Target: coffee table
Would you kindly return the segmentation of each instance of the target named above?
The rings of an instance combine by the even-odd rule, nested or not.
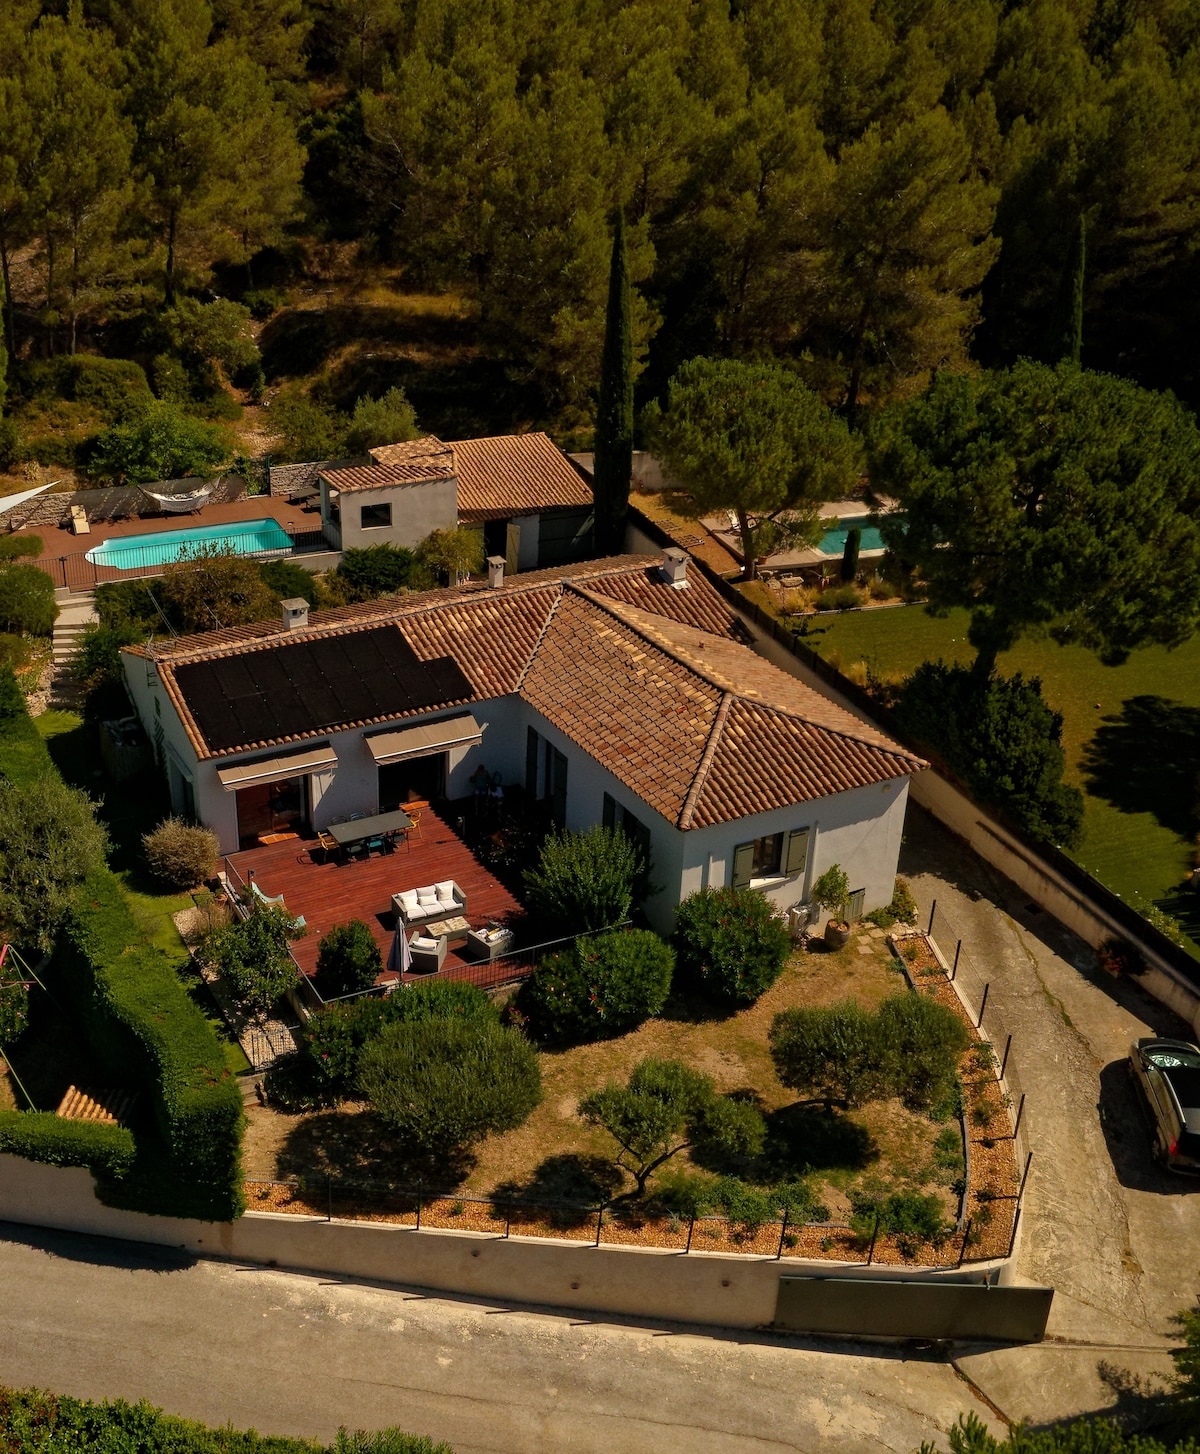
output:
[[[465,945],[470,929],[469,921],[461,915],[419,926],[418,933],[425,937],[445,940],[448,948],[455,948]]]

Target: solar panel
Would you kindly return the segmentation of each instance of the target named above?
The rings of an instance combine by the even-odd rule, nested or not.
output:
[[[181,665],[174,671],[178,687],[210,749],[216,751],[340,727],[349,722],[404,714],[473,696],[471,685],[456,662],[450,656],[422,663],[396,626],[383,626],[314,641],[282,642],[276,646],[209,661]]]

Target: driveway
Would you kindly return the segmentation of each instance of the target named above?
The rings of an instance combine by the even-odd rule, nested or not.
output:
[[[1171,1317],[1200,1292],[1200,1183],[1158,1171],[1149,1155],[1149,1137],[1123,1065],[1132,1039],[1155,1032],[1194,1038],[1188,1026],[1129,981],[1115,981],[1098,969],[1093,952],[920,810],[910,806],[901,865],[927,921],[932,902],[952,921],[977,970],[990,980],[989,1001],[1011,1030],[1026,1095],[1027,1128],[1034,1155],[1024,1209],[1019,1268],[1022,1277],[1057,1288],[1047,1342],[1037,1347],[974,1354],[957,1360],[960,1368],[1005,1416],[1037,1422],[1111,1405],[1131,1377],[1152,1377],[1170,1372]]]
[[[950,1366],[882,1350],[842,1348],[699,1329],[615,1326],[591,1319],[485,1305],[311,1276],[187,1259],[168,1250],[0,1225],[0,1385],[37,1385],[76,1396],[146,1398],[178,1414],[270,1432],[331,1439],[339,1426],[376,1428],[392,1425],[449,1442],[458,1454],[807,1454],[833,1447],[843,1454],[912,1453],[923,1439],[937,1439],[963,1409],[990,1414]]]

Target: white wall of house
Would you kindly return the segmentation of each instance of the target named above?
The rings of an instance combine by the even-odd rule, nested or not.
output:
[[[341,549],[360,548],[382,543],[414,548],[434,530],[454,529],[457,525],[457,479],[451,478],[408,485],[398,485],[376,489],[344,491],[339,496]],[[363,528],[361,523],[363,507],[391,505],[391,525]]]

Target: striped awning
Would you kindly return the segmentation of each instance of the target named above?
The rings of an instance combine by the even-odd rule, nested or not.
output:
[[[377,764],[382,765],[437,753],[454,748],[471,746],[481,742],[483,728],[470,713],[454,717],[366,738],[366,746]]]
[[[337,757],[329,743],[305,751],[240,763],[226,768],[218,769],[218,777],[226,791],[232,791],[249,786],[283,780],[294,777],[332,769],[337,766]]]

